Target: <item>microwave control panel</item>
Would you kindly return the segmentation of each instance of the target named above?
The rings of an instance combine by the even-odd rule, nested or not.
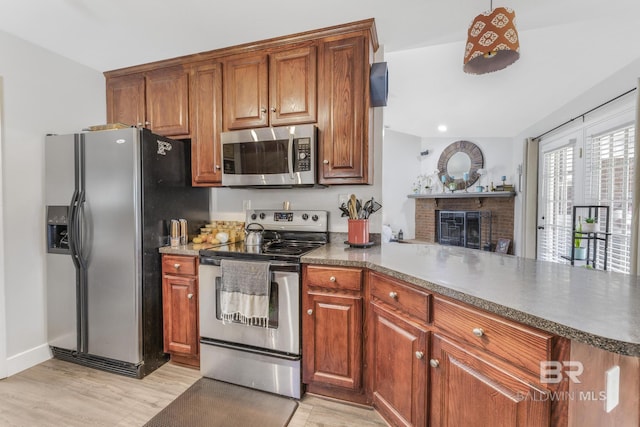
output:
[[[299,138],[295,140],[295,148],[296,156],[294,170],[296,172],[302,172],[311,170],[311,163],[312,159],[311,150],[311,142],[310,138]]]

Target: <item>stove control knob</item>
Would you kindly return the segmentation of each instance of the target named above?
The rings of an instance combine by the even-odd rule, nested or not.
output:
[[[313,215],[312,218],[313,221],[318,221],[319,219],[318,215]]]
[[[308,221],[309,215],[307,213],[303,213],[305,214],[302,214],[302,219],[306,221],[307,219]]]
[[[254,212],[252,215],[251,213],[251,218],[252,220],[256,220],[257,216]]]
[[[263,212],[259,214],[260,219],[263,220],[266,218],[266,214]]]

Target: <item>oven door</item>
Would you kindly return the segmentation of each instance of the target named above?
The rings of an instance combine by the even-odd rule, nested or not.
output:
[[[199,317],[200,336],[204,339],[209,339],[235,345],[261,349],[291,355],[297,355],[301,354],[300,341],[300,284],[299,263],[271,263],[272,276],[271,285],[270,318],[268,327],[248,325],[235,322],[225,322],[221,321],[219,300],[220,290],[220,272],[219,261],[202,258],[199,270]]]

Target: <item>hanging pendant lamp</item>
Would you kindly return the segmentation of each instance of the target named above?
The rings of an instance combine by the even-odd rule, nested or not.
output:
[[[463,67],[464,72],[471,74],[485,74],[503,69],[512,64],[519,59],[519,39],[515,24],[515,13],[513,9],[502,7],[493,9],[491,4],[491,9],[477,16],[469,27]]]

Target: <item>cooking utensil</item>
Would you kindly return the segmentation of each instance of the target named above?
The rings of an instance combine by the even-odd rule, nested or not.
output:
[[[340,209],[342,213],[341,215],[342,217],[349,216],[350,216],[349,210],[345,203],[341,203],[343,204],[338,208]]]
[[[358,219],[357,200],[355,194],[351,194],[349,201],[348,199],[349,217],[351,219]]]

